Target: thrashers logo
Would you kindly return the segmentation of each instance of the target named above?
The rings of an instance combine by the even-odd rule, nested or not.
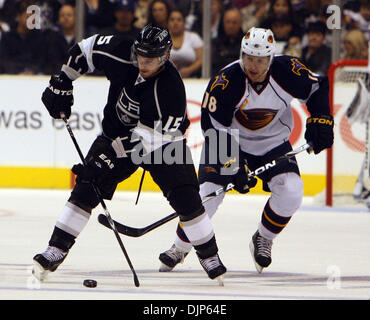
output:
[[[213,83],[210,89],[210,93],[216,86],[221,86],[223,91],[228,85],[229,84],[229,80],[227,80],[225,75],[222,72],[221,76],[217,75],[214,82]]]
[[[262,109],[242,110],[241,108],[235,113],[235,117],[240,124],[244,127],[250,130],[255,131],[261,129],[265,127],[272,122],[276,115],[278,111],[270,109]]]
[[[292,72],[300,76],[302,75],[301,72],[301,70],[306,70],[310,73],[312,72],[303,64],[296,58],[292,58],[291,60],[292,64]]]

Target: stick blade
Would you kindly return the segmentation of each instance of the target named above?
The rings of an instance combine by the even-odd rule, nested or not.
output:
[[[141,233],[136,229],[119,224],[117,222],[113,221],[115,226],[118,233],[123,234],[127,236],[134,237],[140,237],[141,235]],[[108,228],[111,229],[111,227],[107,218],[104,214],[99,214],[98,217],[98,222]]]

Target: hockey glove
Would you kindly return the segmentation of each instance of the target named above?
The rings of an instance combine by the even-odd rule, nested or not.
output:
[[[107,150],[98,154],[89,156],[86,160],[86,165],[77,164],[72,167],[72,172],[77,175],[76,182],[89,183],[91,182],[100,184],[99,183],[104,176],[112,170],[115,166],[114,162],[116,158],[113,149],[112,152]]]
[[[49,85],[44,91],[42,95],[42,101],[49,113],[52,118],[57,119],[61,119],[61,112],[63,112],[68,120],[71,114],[71,108],[74,102],[73,95],[73,87],[72,82],[63,72],[59,75],[53,75],[49,81]]]
[[[249,192],[251,188],[255,187],[257,180],[255,177],[249,177],[248,174],[250,170],[249,169],[245,164],[244,166],[240,167],[240,168],[233,178],[234,189],[240,193],[245,194]]]
[[[313,146],[314,153],[317,154],[323,150],[331,147],[333,143],[334,137],[333,129],[334,123],[333,117],[329,115],[320,115],[322,116],[309,117],[306,122],[305,138],[307,142],[312,142]]]

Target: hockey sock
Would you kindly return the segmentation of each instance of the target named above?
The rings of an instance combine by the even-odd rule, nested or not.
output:
[[[66,251],[73,245],[75,239],[85,227],[90,217],[90,213],[87,212],[74,204],[67,202],[60,214],[57,220],[53,234],[49,243],[49,245],[53,245],[58,247]]]
[[[259,233],[264,237],[271,240],[275,238],[284,228],[288,223],[292,216],[286,217],[279,215],[272,210],[270,206],[268,201],[265,206],[263,212],[259,226]]]
[[[204,249],[204,247],[210,246],[213,244],[214,234],[213,227],[210,219],[206,212],[197,217],[193,219],[186,221],[181,222],[185,234],[197,251],[199,250],[196,248],[201,248],[202,252]],[[213,248],[211,251],[214,252]],[[217,251],[213,254],[217,253]]]

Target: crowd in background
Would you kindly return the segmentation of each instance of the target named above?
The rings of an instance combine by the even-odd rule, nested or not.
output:
[[[277,53],[287,54],[299,57],[312,71],[322,75],[326,74],[331,62],[331,52],[332,30],[328,29],[326,22],[331,13],[327,11],[328,5],[332,4],[332,0],[211,0],[211,70],[212,76],[222,67],[239,58],[241,39],[248,29],[254,27],[270,28],[274,33],[277,43]],[[62,64],[66,62],[69,48],[75,43],[76,31],[76,16],[75,1],[63,0],[0,0],[0,74],[49,74],[58,73]],[[202,29],[203,0],[85,0],[85,38],[97,33],[105,35],[115,34],[135,38],[144,26],[149,23],[168,28],[173,40],[173,47],[171,51],[171,59],[184,78],[201,76],[203,50]],[[370,0],[345,0],[341,18],[342,42],[341,59],[368,59],[368,52],[370,20]],[[30,28],[29,24],[35,11],[26,10],[32,5],[36,5],[40,13],[40,28]]]

